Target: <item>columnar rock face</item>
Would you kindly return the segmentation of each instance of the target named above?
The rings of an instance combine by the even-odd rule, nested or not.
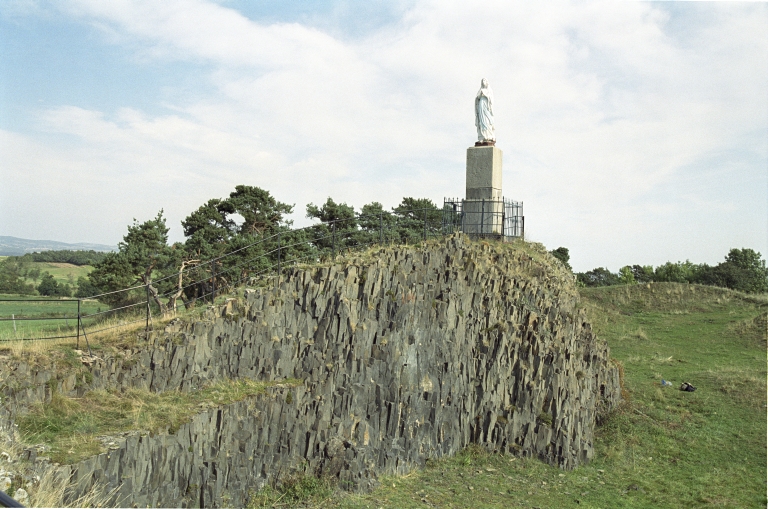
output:
[[[116,490],[116,505],[211,506],[245,504],[249,491],[299,470],[337,477],[345,488],[364,489],[372,485],[378,474],[405,473],[430,459],[453,454],[472,442],[496,451],[535,457],[570,470],[592,457],[595,421],[618,402],[620,395],[618,371],[609,361],[608,348],[594,337],[578,304],[572,276],[544,253],[499,243],[476,243],[459,236],[420,248],[384,248],[325,267],[292,270],[277,288],[248,290],[204,321],[172,325],[152,349],[99,361],[92,366],[93,387],[125,388],[139,385],[157,391],[193,388],[219,379],[245,377],[264,380],[301,379],[299,387],[279,387],[266,395],[200,414],[173,434],[137,435],[126,438],[118,448],[60,471],[84,489],[96,482]]]

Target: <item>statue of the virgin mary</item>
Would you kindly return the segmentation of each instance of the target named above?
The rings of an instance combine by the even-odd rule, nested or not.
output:
[[[487,81],[484,77],[481,81],[481,87],[477,94],[475,101],[475,117],[478,136],[478,144],[493,144],[495,141],[495,134],[493,112],[493,93]]]

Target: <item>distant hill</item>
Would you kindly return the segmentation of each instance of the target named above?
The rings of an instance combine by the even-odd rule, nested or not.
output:
[[[108,245],[85,243],[69,243],[47,240],[35,240],[25,239],[8,236],[0,236],[0,256],[16,256],[23,255],[27,253],[38,252],[53,250],[89,250],[105,252],[115,251],[117,247]]]

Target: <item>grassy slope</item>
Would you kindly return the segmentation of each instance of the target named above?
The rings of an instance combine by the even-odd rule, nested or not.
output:
[[[71,287],[77,282],[78,277],[82,276],[85,277],[94,269],[89,265],[80,266],[64,263],[34,262],[30,262],[26,265],[30,268],[39,268],[41,272],[49,272],[57,282],[70,284]],[[26,279],[26,283],[35,283],[30,279]]]
[[[381,488],[365,496],[309,497],[306,505],[346,507],[600,507],[766,507],[766,327],[764,318],[756,324],[753,319],[768,309],[768,299],[743,297],[727,290],[675,284],[657,284],[646,286],[589,289],[582,292],[596,331],[610,343],[613,356],[624,363],[628,402],[599,429],[596,459],[589,465],[567,473],[533,460],[523,460],[489,454],[472,447],[456,457],[435,462],[423,470],[404,477],[383,478]],[[692,393],[677,390],[684,380],[699,388]],[[673,382],[673,387],[661,387],[662,377]]]

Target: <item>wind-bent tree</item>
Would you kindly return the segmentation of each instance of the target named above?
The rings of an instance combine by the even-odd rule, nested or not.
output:
[[[176,271],[183,255],[180,245],[171,246],[167,244],[169,228],[161,210],[155,218],[141,223],[134,219],[134,223],[128,227],[128,232],[118,246],[118,252],[109,254],[97,264],[89,275],[90,282],[103,293],[124,289],[133,286],[140,285],[148,290],[152,298],[163,313],[168,309],[160,299],[162,293],[173,288],[173,281],[166,277]],[[122,305],[141,300],[141,291],[113,293],[99,299],[111,305]],[[154,280],[159,280],[159,285],[154,284]]]
[[[399,235],[396,229],[397,220],[393,213],[384,209],[382,204],[378,202],[372,202],[363,206],[358,217],[358,222],[361,229],[364,234],[364,243],[373,243],[381,241],[386,242],[391,242],[399,239]]]
[[[403,198],[401,204],[386,212],[380,202],[373,202],[364,206],[358,215],[353,207],[345,203],[336,203],[330,196],[322,206],[317,206],[311,203],[307,205],[307,218],[320,219],[320,223],[312,226],[310,243],[326,254],[333,249],[359,247],[382,241],[415,244],[424,239],[425,230],[428,237],[442,230],[442,212],[431,200],[424,198],[418,199],[410,197]]]
[[[442,226],[442,211],[429,198],[420,198],[404,197],[400,204],[392,209],[397,222],[396,229],[399,237],[398,241],[407,244],[414,244],[423,240],[425,231],[428,237],[441,232]]]
[[[212,294],[214,288],[228,287],[249,277],[270,271],[277,262],[278,258],[282,261],[312,258],[311,247],[304,237],[305,232],[291,231],[292,222],[285,217],[293,211],[293,206],[276,200],[268,191],[253,186],[239,185],[226,199],[211,199],[182,221],[186,239],[184,246],[186,254],[185,263],[196,267],[189,271],[189,280],[194,282],[183,287],[187,302]]]
[[[238,185],[226,201],[233,208],[234,212],[242,217],[243,221],[237,229],[237,234],[255,237],[264,235],[273,232],[282,227],[290,227],[293,223],[284,217],[293,211],[293,206],[276,200],[268,191],[252,186]]]
[[[234,209],[228,202],[217,199],[211,199],[189,215],[181,222],[186,239],[185,243],[186,251],[197,258],[208,259],[214,258],[222,254],[226,249],[228,244],[236,229],[236,223],[231,219]]]
[[[359,233],[357,216],[353,207],[344,203],[337,203],[329,196],[325,203],[318,207],[312,203],[308,203],[306,218],[319,219],[321,223],[311,226],[310,243],[322,253],[330,253],[335,249],[338,253],[340,249],[359,246],[362,240],[358,234]]]

